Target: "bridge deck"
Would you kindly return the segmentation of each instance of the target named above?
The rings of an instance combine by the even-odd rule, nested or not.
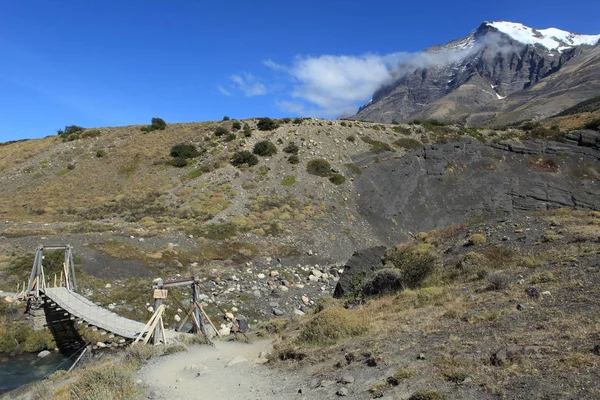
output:
[[[79,294],[71,291],[64,287],[45,288],[45,295],[60,307],[74,316],[80,318],[97,327],[129,339],[135,339],[144,328],[145,324],[122,317],[99,306]]]

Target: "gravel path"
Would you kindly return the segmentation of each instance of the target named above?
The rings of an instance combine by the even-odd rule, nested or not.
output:
[[[251,400],[282,399],[297,398],[299,388],[302,387],[301,378],[272,369],[262,364],[258,354],[268,351],[271,341],[259,341],[249,344],[234,342],[216,342],[215,347],[205,346],[195,346],[189,351],[155,359],[143,368],[139,374],[140,383],[147,391],[145,398],[149,399],[214,400],[240,398]]]

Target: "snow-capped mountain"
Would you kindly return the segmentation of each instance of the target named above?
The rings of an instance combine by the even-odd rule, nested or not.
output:
[[[524,44],[540,45],[550,50],[562,51],[575,46],[586,45],[594,46],[600,39],[600,35],[583,35],[569,32],[554,28],[543,29],[539,30],[518,23],[503,21],[493,21],[484,23],[488,26],[492,27],[505,34],[517,41]]]
[[[382,122],[407,121],[417,118],[433,118],[463,122],[469,119],[480,122],[496,118],[511,102],[511,97],[525,90],[530,90],[543,80],[561,71],[565,66],[577,63],[585,53],[597,52],[600,35],[583,35],[552,28],[538,30],[518,23],[503,21],[485,22],[476,30],[466,36],[443,45],[429,48],[394,69],[397,78],[390,84],[378,90],[373,96],[372,100],[360,109],[355,118]],[[600,77],[594,77],[592,72],[588,80],[592,86]],[[578,100],[582,97],[570,92],[569,97]],[[593,61],[600,71],[600,60]]]

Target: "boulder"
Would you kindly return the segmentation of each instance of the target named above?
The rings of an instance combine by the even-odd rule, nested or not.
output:
[[[50,351],[46,350],[42,350],[44,351],[39,352],[37,356],[39,358],[43,358],[49,355],[50,355]]]
[[[334,292],[334,298],[340,298],[348,294],[352,289],[354,285],[368,282],[375,275],[375,271],[383,268],[383,259],[386,249],[383,245],[357,251],[353,254],[344,267],[344,271],[341,275]]]

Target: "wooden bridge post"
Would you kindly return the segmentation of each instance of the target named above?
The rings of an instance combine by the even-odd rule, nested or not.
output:
[[[195,277],[193,282],[191,286],[192,286],[192,303],[195,307],[194,308],[194,313],[195,319],[198,323],[200,327],[193,326],[193,332],[197,334],[206,334],[204,319],[200,309],[199,310],[198,304],[200,304],[200,291],[199,287],[197,283],[199,279]]]
[[[163,303],[167,296],[167,290],[164,288],[162,279],[157,279],[153,295],[154,300],[154,309],[155,311],[159,309]],[[153,335],[153,344],[157,345],[164,336],[164,327],[162,323],[156,325]]]
[[[41,285],[41,282],[43,278],[43,269],[42,265],[43,255],[43,251],[44,247],[40,245],[36,249],[35,257],[30,276],[27,288],[25,292],[25,296],[33,295],[38,299]]]

